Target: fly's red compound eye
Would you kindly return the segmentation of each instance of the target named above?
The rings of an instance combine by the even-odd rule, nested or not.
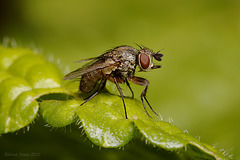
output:
[[[143,53],[141,54],[140,55],[140,64],[142,69],[147,69],[149,67],[150,63],[150,59],[148,55]]]

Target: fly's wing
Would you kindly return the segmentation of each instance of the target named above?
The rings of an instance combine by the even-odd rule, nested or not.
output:
[[[81,76],[85,74],[93,71],[98,69],[102,69],[107,67],[117,65],[118,63],[119,62],[114,61],[110,58],[109,58],[105,60],[101,57],[97,57],[94,59],[95,58],[91,58],[92,61],[84,65],[80,68],[67,74],[63,79],[64,80],[68,80],[76,78]],[[81,61],[77,61],[80,62],[85,61],[83,60]]]
[[[98,59],[100,59],[100,55],[99,57],[90,58],[77,61],[73,62],[75,63],[79,63],[91,60],[95,60],[93,61],[94,62]],[[92,63],[92,62],[91,62],[91,63]]]

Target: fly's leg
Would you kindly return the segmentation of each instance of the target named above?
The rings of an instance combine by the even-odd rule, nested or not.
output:
[[[80,106],[81,106],[90,100],[97,95],[100,91],[100,90],[104,88],[106,84],[106,80],[107,80],[104,76],[101,80],[101,81],[97,90],[97,91],[88,98],[87,99],[87,100],[83,102]]]
[[[120,87],[115,77],[113,77],[115,83],[118,89],[121,96],[124,107],[126,119],[128,119],[127,115],[126,108],[124,100],[124,96]]]
[[[130,85],[127,79],[126,80],[125,79],[126,83],[132,94],[132,98],[134,98],[134,93],[131,87],[130,86]]]
[[[141,96],[141,100],[144,108],[148,116],[152,118],[147,111],[144,103],[143,98],[144,98],[150,108],[153,112],[154,113],[157,115],[158,115],[153,109],[150,104],[146,97],[147,90],[149,85],[149,81],[143,78],[134,76],[131,76],[127,78],[129,79],[129,80],[134,83],[142,86],[145,86],[144,90],[142,92],[140,98]]]
[[[124,106],[125,114],[126,119],[128,119],[127,114],[126,107],[124,99],[124,96],[120,87],[118,83],[118,82],[122,83],[124,81],[120,78],[117,79],[113,76],[109,75],[105,75],[107,79],[116,84],[116,86],[119,92]]]

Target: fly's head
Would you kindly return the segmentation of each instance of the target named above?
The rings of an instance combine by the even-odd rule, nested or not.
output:
[[[148,71],[152,69],[156,69],[162,67],[159,65],[154,65],[153,62],[153,58],[158,61],[161,61],[163,56],[163,54],[159,53],[161,51],[155,52],[151,51],[150,49],[144,48],[140,48],[139,52],[138,53],[138,64],[140,68],[140,71]]]

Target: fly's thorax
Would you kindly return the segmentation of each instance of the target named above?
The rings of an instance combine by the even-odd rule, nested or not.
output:
[[[105,57],[108,59],[112,59],[108,61],[113,61],[116,63],[117,61],[117,65],[115,66],[108,67],[104,69],[103,68],[103,72],[106,74],[109,74],[114,71],[119,74],[125,77],[127,77],[127,75],[134,73],[136,68],[137,62],[137,58],[138,52],[135,48],[128,46],[121,46],[114,49],[106,54],[105,53]]]
[[[120,74],[124,77],[127,78],[129,74],[133,74],[135,72],[136,66],[136,56],[132,54],[126,53],[121,54],[123,55],[123,57],[120,64],[117,69]]]
[[[137,62],[137,50],[131,47],[126,46],[126,47],[121,48],[117,53],[115,58],[119,61],[120,61],[120,66],[119,64],[118,70],[120,70],[122,72],[131,72],[135,70]]]

